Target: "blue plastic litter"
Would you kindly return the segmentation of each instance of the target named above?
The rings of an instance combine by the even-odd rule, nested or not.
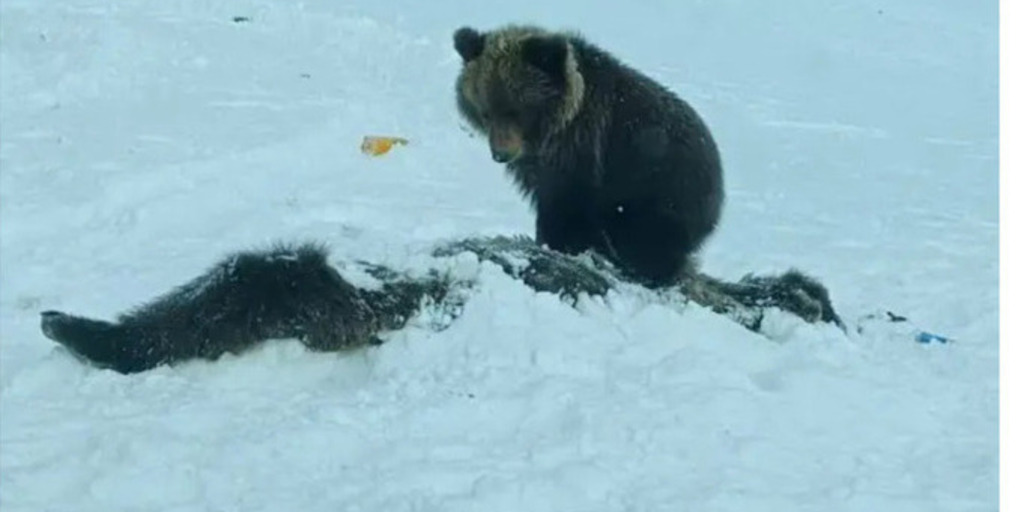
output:
[[[948,338],[932,333],[923,331],[919,331],[915,337],[915,341],[925,344],[933,342],[943,343],[944,344],[950,341]]]

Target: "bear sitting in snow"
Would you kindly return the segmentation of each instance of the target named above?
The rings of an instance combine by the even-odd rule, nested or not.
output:
[[[690,268],[690,258],[718,225],[724,196],[721,160],[710,131],[692,107],[669,90],[579,36],[524,26],[510,26],[486,32],[463,27],[454,33],[454,45],[464,64],[456,82],[456,102],[461,115],[479,132],[487,136],[494,161],[507,164],[509,173],[536,210],[536,242],[572,255],[591,249],[613,262],[632,279],[653,287],[676,284]]]

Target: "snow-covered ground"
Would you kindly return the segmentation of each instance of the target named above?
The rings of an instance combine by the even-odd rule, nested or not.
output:
[[[2,0],[0,21],[0,510],[19,511],[425,511],[429,510],[990,511],[998,507],[998,108],[996,3],[988,0],[615,2],[526,0],[502,3],[393,1]],[[124,376],[83,366],[40,334],[37,312],[48,307],[107,318],[191,278],[227,252],[283,239],[324,239],[340,264],[355,257],[416,269],[432,263],[424,252],[437,241],[473,235],[531,233],[533,218],[481,141],[460,129],[451,86],[460,65],[449,38],[457,26],[494,27],[514,20],[575,29],[670,86],[697,107],[716,134],[725,160],[729,200],[720,230],[704,252],[706,271],[727,278],[796,266],[822,278],[848,321],[886,307],[957,341],[951,345],[921,344],[889,325],[850,336],[781,320],[771,341],[698,307],[670,308],[624,293],[574,309],[549,295],[536,294],[487,265],[476,269],[483,284],[449,331],[410,326],[377,348],[340,355],[308,353],[295,341],[274,342],[248,354]],[[364,134],[401,135],[413,142],[377,160],[357,151]]]

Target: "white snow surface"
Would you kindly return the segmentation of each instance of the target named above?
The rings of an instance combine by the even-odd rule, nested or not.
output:
[[[388,1],[2,0],[0,12],[0,510],[20,511],[584,511],[992,511],[998,508],[998,191],[997,4],[990,0],[844,0],[639,2],[522,0],[517,2]],[[388,336],[384,346],[341,354],[309,353],[295,340],[274,341],[246,354],[125,376],[85,366],[42,336],[37,313],[48,308],[108,319],[194,277],[228,252],[288,240],[324,240],[338,265],[359,258],[415,270],[444,264],[426,256],[432,244],[466,236],[532,233],[532,214],[480,139],[461,129],[452,86],[460,65],[450,34],[461,25],[491,28],[510,21],[577,30],[688,99],[707,120],[720,145],[726,168],[728,201],[720,228],[703,253],[705,271],[725,278],[797,267],[823,279],[848,322],[885,308],[907,316],[919,327],[954,338],[951,344],[921,344],[890,326],[847,335],[775,315],[771,340],[696,306],[671,307],[625,291],[574,308],[549,294],[535,293],[488,264],[460,270],[477,274],[481,284],[450,329],[436,333],[420,322]],[[358,153],[366,134],[400,135],[412,142],[378,159]]]

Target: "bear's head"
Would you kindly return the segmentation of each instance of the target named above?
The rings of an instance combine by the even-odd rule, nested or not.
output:
[[[454,46],[464,62],[456,83],[457,102],[460,113],[475,130],[487,135],[494,160],[501,163],[509,163],[538,149],[546,139],[563,131],[578,114],[583,98],[584,82],[578,67],[574,48],[567,35],[549,32],[533,27],[510,26],[483,33],[467,27],[459,28],[453,35]]]

